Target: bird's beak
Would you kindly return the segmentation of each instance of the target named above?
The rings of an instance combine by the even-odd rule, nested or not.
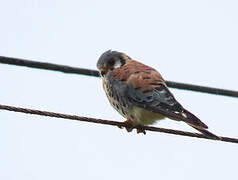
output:
[[[105,76],[106,72],[104,71],[100,71],[100,74],[103,78]]]
[[[104,67],[101,67],[100,70],[100,74],[103,78],[104,77],[107,71],[108,70]]]

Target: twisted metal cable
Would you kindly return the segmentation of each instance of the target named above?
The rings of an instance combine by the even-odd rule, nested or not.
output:
[[[121,127],[128,127],[130,126],[122,122],[118,122],[109,120],[98,119],[73,115],[58,113],[46,111],[37,110],[24,108],[17,107],[4,105],[0,105],[0,109],[10,111],[19,112],[23,113],[30,114],[45,116],[53,117],[57,118],[61,118],[65,119],[81,121],[93,123],[108,125],[116,126]],[[142,126],[143,130],[158,132],[171,134],[178,135],[207,139],[213,140],[215,139],[210,138],[199,133],[195,133],[177,130],[163,128],[146,126]],[[233,143],[238,143],[238,139],[234,138],[225,137],[221,137],[221,141]]]
[[[33,68],[49,70],[62,72],[65,73],[69,73],[85,75],[97,77],[99,77],[99,72],[95,70],[93,70],[81,68],[72,67],[68,66],[55,64],[49,63],[32,61],[21,59],[8,57],[0,56],[0,63],[5,64],[15,65],[29,67]],[[238,97],[238,91],[234,91],[225,89],[221,89],[217,88],[209,87],[202,86],[190,84],[181,83],[170,81],[166,81],[167,85],[172,88],[187,90],[212,94],[233,97]]]

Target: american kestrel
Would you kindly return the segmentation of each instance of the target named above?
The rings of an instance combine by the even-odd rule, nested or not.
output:
[[[177,101],[169,90],[162,76],[153,68],[132,59],[124,53],[109,50],[101,55],[97,63],[97,67],[99,70],[103,80],[103,88],[111,105],[124,117],[128,120],[124,122],[132,128],[126,127],[128,132],[132,130],[135,127],[138,133],[145,132],[141,127],[141,125],[150,125],[161,119],[168,118],[178,121],[182,121],[186,123],[210,138],[216,139],[220,139],[220,138],[207,130],[208,126],[187,110]]]

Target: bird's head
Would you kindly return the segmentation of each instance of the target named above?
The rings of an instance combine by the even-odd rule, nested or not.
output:
[[[127,63],[131,60],[131,58],[125,54],[120,52],[114,51],[109,50],[109,51],[104,52],[100,57],[97,63],[97,68],[99,69],[101,76],[105,76],[108,72],[112,71],[117,68],[121,67]]]

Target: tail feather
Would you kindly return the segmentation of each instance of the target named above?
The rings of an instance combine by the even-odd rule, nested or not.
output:
[[[199,119],[194,115],[185,109],[184,108],[183,114],[184,112],[184,116],[187,116],[187,121],[185,121],[186,123],[194,128],[206,136],[213,139],[220,140],[221,140],[221,137],[218,136],[212,133],[207,130],[205,130],[209,127],[205,124]]]
[[[213,139],[217,140],[221,140],[221,137],[218,136],[205,129],[200,129],[196,127],[192,126],[194,128],[206,136]]]

